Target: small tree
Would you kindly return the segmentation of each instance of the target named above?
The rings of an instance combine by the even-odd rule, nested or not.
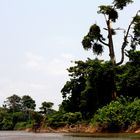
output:
[[[40,107],[41,113],[45,114],[49,114],[53,112],[52,106],[53,108],[54,103],[50,102],[48,102],[44,101],[43,103],[42,101],[42,106]]]

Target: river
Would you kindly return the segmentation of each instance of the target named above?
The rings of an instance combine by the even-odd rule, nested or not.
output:
[[[133,134],[75,134],[77,133],[73,134],[69,134],[65,133],[67,134],[59,133],[31,133],[20,131],[0,131],[0,140],[140,140],[140,133],[139,135]]]

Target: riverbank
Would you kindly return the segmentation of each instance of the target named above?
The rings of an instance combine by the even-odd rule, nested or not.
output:
[[[50,127],[44,128],[40,128],[34,131],[32,128],[28,128],[24,130],[28,132],[33,132],[48,133],[93,133],[97,132],[96,128],[86,125],[67,125],[63,127],[54,128]]]
[[[78,124],[80,125],[67,125],[63,127],[55,128],[50,127],[44,128],[40,128],[34,131],[32,128],[28,128],[24,130],[27,132],[31,132],[46,133],[110,133],[109,131],[105,131],[103,132],[100,128],[96,128],[88,125],[84,125]],[[140,128],[136,128],[138,129],[130,129],[123,131],[117,132],[120,133],[131,133],[140,134]]]

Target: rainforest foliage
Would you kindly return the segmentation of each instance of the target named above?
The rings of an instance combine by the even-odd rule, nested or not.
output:
[[[111,61],[105,62],[101,61],[97,59],[94,60],[88,59],[85,61],[76,61],[75,66],[68,68],[70,79],[66,83],[62,89],[63,100],[60,106],[58,111],[53,110],[53,103],[51,102],[43,101],[38,111],[35,110],[36,105],[35,101],[29,95],[25,95],[21,97],[17,95],[13,95],[9,97],[5,100],[3,105],[0,109],[0,130],[7,130],[20,129],[31,128],[35,126],[33,125],[38,125],[38,127],[61,127],[66,125],[77,124],[85,122],[97,126],[103,131],[116,131],[135,128],[140,125],[140,116],[139,118],[140,110],[140,93],[139,95],[140,87],[140,51],[130,51],[128,54],[129,60],[126,64],[119,66],[113,65]],[[112,90],[116,90],[118,97],[112,100]],[[114,88],[114,82],[115,81],[116,85]]]
[[[93,60],[89,59],[84,62],[82,61],[76,61],[75,63],[76,65],[68,69],[70,78],[70,81],[67,81],[62,90],[62,94],[64,99],[62,103],[63,109],[67,112],[75,112],[80,111],[82,114],[83,118],[87,119],[91,118],[97,109],[102,107],[106,105],[115,99],[112,99],[112,91],[114,91],[115,90],[118,96],[122,96],[126,97],[129,96],[134,98],[136,97],[140,98],[140,93],[139,95],[140,87],[140,51],[131,51],[128,53],[129,59],[129,60],[126,64],[119,66],[114,65],[110,62],[103,62],[97,59]]]
[[[108,105],[103,107],[100,109],[98,109],[94,116],[91,120],[91,124],[95,126],[103,132],[105,131],[110,132],[117,132],[126,130],[133,131],[138,128],[140,127],[140,99],[137,98],[127,97],[120,96],[120,98],[116,97],[118,98],[114,101],[111,101]]]
[[[72,66],[67,69],[69,74],[69,79],[64,85],[61,91],[62,96],[63,100],[59,107],[58,111],[53,110],[53,103],[49,101],[43,101],[38,111],[35,110],[36,106],[35,100],[31,99],[33,98],[28,95],[24,95],[22,98],[15,94],[9,97],[5,100],[3,105],[0,109],[0,130],[6,130],[21,129],[37,127],[61,127],[67,125],[77,124],[82,123],[87,123],[95,126],[102,131],[110,131],[114,132],[122,130],[134,129],[140,127],[140,58],[140,53],[139,49],[140,41],[140,16],[138,10],[135,15],[132,15],[132,19],[127,28],[123,30],[124,35],[121,42],[117,44],[118,49],[120,49],[121,55],[120,61],[116,63],[115,47],[114,40],[113,36],[117,36],[117,31],[122,31],[122,27],[113,28],[113,23],[117,22],[119,17],[118,13],[122,10],[129,4],[133,2],[132,0],[114,0],[111,5],[103,5],[99,6],[98,14],[104,15],[105,19],[105,26],[103,30],[105,30],[107,34],[102,34],[102,29],[97,23],[92,25],[89,30],[89,31],[82,41],[83,48],[86,50],[92,50],[97,56],[95,59],[88,59],[84,61],[80,60],[74,62],[74,66]],[[110,58],[108,61],[98,59],[98,54],[102,54],[105,47],[109,50],[108,54]],[[127,58],[124,64],[125,57]]]

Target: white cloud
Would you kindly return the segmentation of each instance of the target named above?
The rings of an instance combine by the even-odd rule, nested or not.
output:
[[[48,63],[47,68],[47,73],[53,75],[58,75],[56,76],[61,75],[65,74],[65,68],[66,70],[65,65],[66,64],[62,63],[62,60],[56,58],[54,59],[50,62]]]
[[[65,75],[67,74],[67,70],[66,70],[70,65],[71,61],[74,57],[73,55],[64,53],[58,57],[52,59],[48,61],[47,59],[46,61],[46,58],[36,54],[29,52],[28,51],[25,55],[26,59],[25,64],[26,67],[32,69],[34,71],[36,71],[44,73],[44,74],[58,76]]]
[[[37,109],[41,104],[42,102],[46,100],[55,103],[54,108],[57,109],[62,100],[62,97],[60,92],[68,78],[68,74],[66,69],[70,67],[71,63],[71,60],[75,58],[71,54],[63,53],[60,55],[56,57],[49,60],[44,56],[39,55],[31,52],[26,52],[24,56],[24,63],[21,64],[23,65],[17,66],[18,70],[18,73],[15,73],[15,75],[10,76],[4,78],[5,80],[0,79],[0,89],[1,97],[0,101],[1,105],[6,98],[14,94],[16,94],[20,96],[26,95],[30,95],[36,102],[37,106]]]
[[[26,61],[25,59],[26,63],[25,61],[26,66],[32,68],[36,68],[38,71],[41,67],[40,66],[44,64],[44,60],[42,56],[38,55],[35,54],[30,52],[26,52],[25,55],[25,57]]]
[[[61,55],[64,59],[71,60],[75,58],[72,54],[64,53]]]

